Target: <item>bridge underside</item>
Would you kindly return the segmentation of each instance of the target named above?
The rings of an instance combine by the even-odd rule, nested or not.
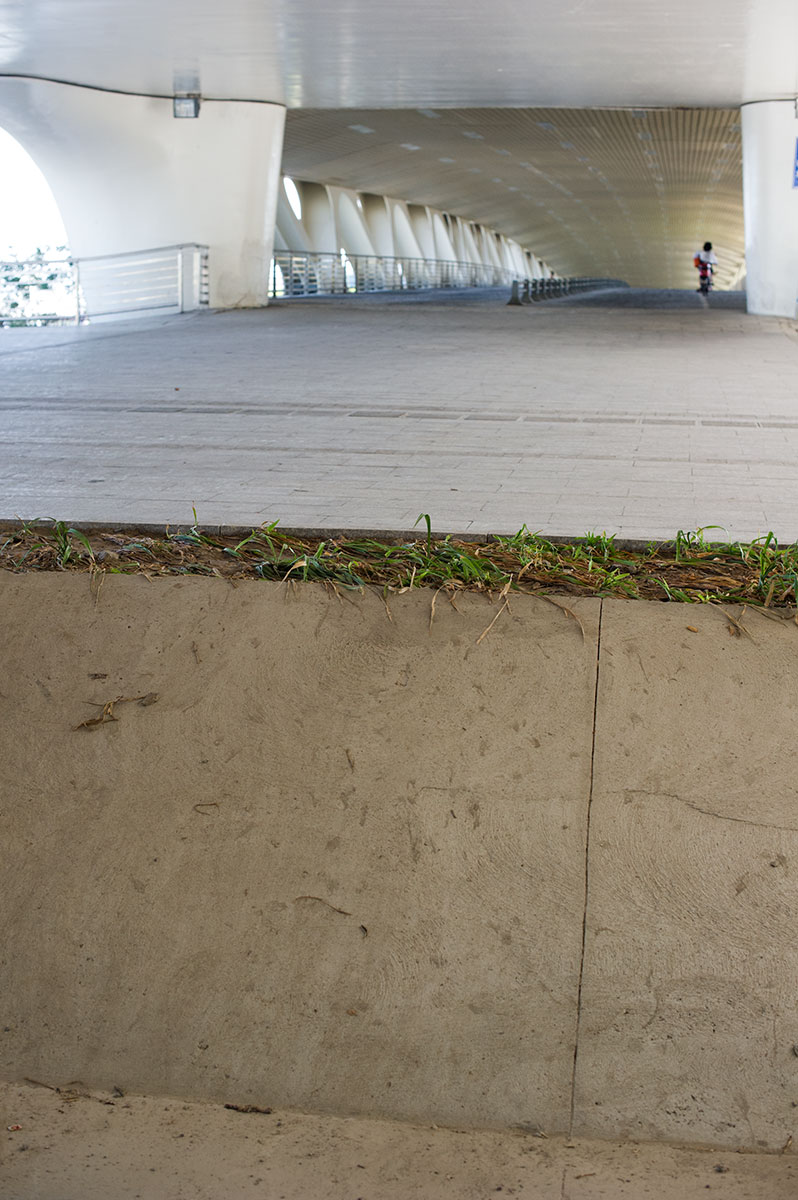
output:
[[[532,109],[382,110],[288,110],[283,157],[284,171],[295,178],[399,197],[474,220],[502,232],[533,251],[563,276],[616,276],[642,287],[688,287],[693,279],[692,255],[707,239],[714,243],[719,259],[718,282],[723,288],[737,285],[744,270],[745,241],[743,222],[740,112],[736,109]]]

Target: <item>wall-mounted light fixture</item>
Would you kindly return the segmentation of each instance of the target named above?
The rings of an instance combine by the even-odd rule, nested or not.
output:
[[[187,93],[189,94],[175,95],[173,99],[173,116],[176,118],[198,118],[200,107],[200,95],[195,93]]]

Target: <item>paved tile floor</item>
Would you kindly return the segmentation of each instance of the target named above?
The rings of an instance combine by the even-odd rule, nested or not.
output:
[[[564,536],[602,530],[630,537],[667,537],[679,530],[720,524],[732,538],[753,538],[773,529],[782,541],[798,539],[798,335],[794,322],[746,316],[739,295],[651,292],[608,293],[513,308],[506,305],[507,292],[287,301],[266,310],[202,314],[72,329],[0,330],[0,518],[54,517],[71,521],[191,522],[246,524],[279,520],[284,527],[408,529],[423,511],[439,532],[513,532],[522,526]]]

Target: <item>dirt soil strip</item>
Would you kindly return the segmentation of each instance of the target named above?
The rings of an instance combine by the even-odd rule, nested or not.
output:
[[[343,535],[324,538],[283,533],[275,524],[233,534],[201,528],[164,527],[161,532],[72,527],[57,521],[27,523],[0,533],[0,568],[16,572],[59,570],[91,572],[93,588],[98,591],[106,574],[203,575],[235,580],[245,578],[321,582],[337,590],[379,586],[386,594],[424,586],[448,591],[474,590],[503,598],[509,592],[751,605],[792,617],[798,585],[798,545],[782,546],[770,535],[751,544],[711,542],[702,531],[678,534],[672,543],[630,544],[601,533],[566,543],[522,530],[513,537],[467,541],[449,537],[410,538]]]

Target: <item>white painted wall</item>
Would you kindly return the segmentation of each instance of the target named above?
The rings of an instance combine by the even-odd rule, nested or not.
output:
[[[203,102],[198,120],[177,120],[172,115],[172,101],[104,93],[41,81],[0,80],[0,122],[25,148],[44,173],[61,211],[73,254],[80,257],[118,253],[193,241],[210,246],[210,303],[218,307],[265,305],[282,153],[284,108],[273,104]]]
[[[742,108],[743,181],[747,279],[746,283],[748,312],[794,318],[798,310],[798,187],[794,186],[798,143],[798,122],[794,100],[750,103]]]

